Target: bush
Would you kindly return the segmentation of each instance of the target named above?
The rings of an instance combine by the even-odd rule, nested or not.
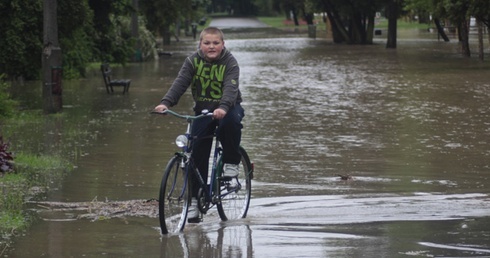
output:
[[[4,174],[4,173],[13,171],[13,158],[14,160],[13,154],[9,151],[8,150],[9,144],[3,142],[3,137],[0,136],[0,173]]]

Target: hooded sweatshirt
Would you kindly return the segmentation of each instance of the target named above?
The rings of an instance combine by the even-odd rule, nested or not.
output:
[[[194,109],[196,113],[200,113],[203,109],[207,109],[211,112],[218,108],[225,110],[226,112],[237,103],[241,103],[242,99],[239,89],[239,67],[237,62],[233,55],[225,47],[219,58],[213,62],[209,62],[204,59],[203,53],[199,50],[185,59],[184,63],[167,94],[162,98],[161,103],[169,107],[176,105],[181,97],[191,85],[192,95],[195,102]]]

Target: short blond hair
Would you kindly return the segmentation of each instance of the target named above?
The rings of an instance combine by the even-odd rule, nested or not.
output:
[[[201,42],[204,36],[204,35],[209,34],[219,35],[222,41],[224,41],[224,34],[221,29],[220,29],[216,27],[208,27],[204,29],[203,29],[200,34],[200,40]]]

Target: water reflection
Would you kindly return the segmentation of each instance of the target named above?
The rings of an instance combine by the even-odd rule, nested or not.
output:
[[[160,257],[164,258],[171,257],[182,257],[186,258],[195,257],[226,257],[247,258],[255,257],[253,253],[252,232],[248,225],[239,224],[235,225],[226,225],[205,230],[199,227],[188,226],[183,234],[162,236],[161,253]]]

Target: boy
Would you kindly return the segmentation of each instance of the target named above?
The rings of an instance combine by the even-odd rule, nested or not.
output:
[[[206,109],[213,113],[212,119],[197,119],[193,124],[192,132],[197,138],[211,134],[218,128],[219,132],[218,136],[223,148],[224,177],[230,179],[237,176],[239,172],[238,165],[241,159],[239,148],[241,139],[242,119],[244,115],[244,111],[240,104],[242,100],[239,88],[239,67],[235,57],[224,47],[224,33],[216,27],[208,27],[201,32],[198,50],[186,59],[171,87],[162,99],[160,104],[155,107],[155,111],[161,112],[177,104],[180,98],[190,86],[195,103],[194,110],[196,115],[201,114],[202,110]],[[192,157],[204,180],[208,177],[208,166],[212,143],[212,138],[194,140]],[[193,187],[192,192],[192,199],[188,214],[188,223],[198,223],[200,219],[197,204],[198,187]],[[192,177],[190,179],[196,181],[191,185],[198,186],[197,179]]]

